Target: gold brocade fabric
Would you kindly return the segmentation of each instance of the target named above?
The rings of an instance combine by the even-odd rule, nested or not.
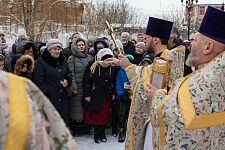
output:
[[[45,96],[30,80],[7,73],[3,71],[0,71],[0,150],[24,150],[32,150],[77,150],[78,148],[76,143],[72,136],[59,115],[49,100]]]
[[[225,54],[223,53],[217,57],[213,60],[207,64],[206,64],[192,74],[186,78],[179,81],[171,92],[167,97],[167,101],[163,103],[163,107],[158,107],[162,104],[161,100],[165,98],[166,93],[158,93],[155,95],[154,102],[152,106],[152,111],[151,118],[153,127],[154,135],[154,145],[155,149],[171,149],[206,150],[223,150],[225,143],[225,105],[224,101],[225,95],[225,78],[224,80],[225,72]],[[160,115],[162,118],[159,117],[159,109],[163,110]],[[161,138],[164,133],[164,137],[164,139]],[[162,134],[162,129],[164,132]],[[163,140],[166,141],[162,143]]]
[[[130,74],[127,74],[128,77],[130,81],[134,81],[131,83],[134,88],[133,91],[133,95],[132,97],[130,111],[128,119],[126,135],[125,144],[125,149],[128,150],[135,150],[135,147],[137,143],[137,139],[144,125],[148,119],[150,114],[149,110],[150,110],[149,104],[145,95],[144,94],[143,84],[144,78],[144,74],[146,74],[148,72],[146,67],[138,67],[134,65],[132,65],[128,68],[126,68],[126,72],[130,72]],[[138,76],[138,80],[137,78]]]
[[[30,123],[29,109],[29,105],[26,93],[26,80],[24,79],[11,74],[8,75],[9,85],[9,112],[9,124],[7,129],[7,133],[5,146],[4,150],[11,150],[15,148],[18,150],[22,150],[26,149],[26,146],[28,142],[28,135]]]
[[[182,116],[185,125],[185,129],[188,130],[198,129],[211,127],[225,124],[225,111],[221,112],[207,113],[208,114],[198,115],[196,114],[194,105],[193,105],[190,92],[189,89],[189,79],[186,79],[182,84],[178,92],[178,100]]]
[[[166,73],[167,71],[167,67],[165,66],[155,65],[154,64],[152,69],[155,71],[162,73]]]
[[[133,94],[131,103],[130,112],[127,125],[127,129],[125,143],[125,150],[138,150],[137,146],[137,142],[140,135],[141,131],[144,127],[145,123],[148,121],[150,114],[150,108],[149,103],[145,95],[144,90],[145,87],[147,83],[150,83],[150,79],[152,71],[152,65],[145,67],[133,65],[129,65],[125,70],[129,80],[134,88],[136,89],[133,89]],[[174,59],[172,70],[173,69],[171,76],[172,78],[169,82],[172,86],[176,80],[176,79],[180,78],[184,69],[184,56],[185,58],[184,51],[185,49],[180,50],[180,47],[179,49],[168,51],[170,50],[165,50],[161,56],[165,57],[169,59]]]

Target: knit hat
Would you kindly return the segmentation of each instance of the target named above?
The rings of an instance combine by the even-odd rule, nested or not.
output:
[[[131,63],[134,61],[134,57],[132,55],[128,54],[126,54],[126,56]]]
[[[101,61],[103,57],[107,56],[108,55],[112,55],[110,56],[114,57],[113,52],[108,48],[104,48],[100,50],[97,54],[97,61]]]
[[[169,21],[156,18],[150,17],[149,18],[149,19],[146,31],[146,35],[153,36],[151,37],[156,37],[162,39],[168,40],[170,37],[171,32],[173,24],[173,22]]]
[[[4,59],[5,61],[5,56],[2,54],[0,54],[0,58]]]
[[[58,40],[60,39],[50,39],[46,44],[47,50],[49,50],[55,47],[60,47],[62,50],[62,43]]]
[[[208,37],[221,43],[225,44],[225,12],[210,6],[208,6],[208,7],[205,14],[199,29],[198,32]]]
[[[141,65],[146,61],[150,64],[154,63],[153,62],[154,57],[150,55],[146,55],[148,56],[145,56],[142,60],[139,65]]]

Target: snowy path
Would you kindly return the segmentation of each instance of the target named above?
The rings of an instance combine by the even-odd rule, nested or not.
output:
[[[110,131],[108,130],[106,131],[107,135],[106,133],[107,140],[108,139],[106,143],[101,142],[103,143],[97,144],[95,143],[93,137],[93,132],[92,135],[84,135],[79,137],[75,137],[75,139],[80,149],[81,150],[107,150],[105,149],[110,150],[123,150],[124,148],[124,143],[118,143],[118,137],[115,137],[111,136]]]

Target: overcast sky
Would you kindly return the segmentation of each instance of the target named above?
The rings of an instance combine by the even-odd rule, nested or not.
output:
[[[183,7],[182,6],[181,0],[126,0],[129,1],[132,6],[140,8],[147,10],[158,10],[162,9],[163,11],[170,10],[171,6]],[[222,4],[223,2],[223,0],[198,0],[199,5],[200,4],[204,3],[211,4]],[[185,5],[185,0],[183,0],[184,2]]]
[[[176,7],[180,9],[178,10],[181,10],[185,7],[183,6],[182,8],[182,5],[181,0],[126,0],[130,2],[131,6],[137,7],[142,9],[146,11],[152,12],[153,11],[159,11],[160,14],[160,10],[162,12],[171,11],[175,10],[172,8]],[[222,4],[223,2],[223,0],[198,0],[198,4],[204,4],[202,3],[213,4]],[[185,4],[185,0],[182,1],[184,1],[183,4]]]
[[[185,9],[185,1],[187,0],[183,0],[183,4],[182,6],[181,0],[125,0],[130,3],[131,6],[141,9],[145,12],[145,18],[148,16],[156,17],[161,18],[162,15],[167,14],[176,13],[178,12],[183,13]],[[196,4],[222,4],[224,0],[198,0],[198,3]],[[149,19],[145,19],[147,23],[147,21]]]
[[[162,18],[162,16],[170,16],[170,14],[179,13],[183,14],[185,10],[185,5],[186,0],[183,0],[183,4],[182,5],[181,0],[126,0],[124,1],[129,2],[130,6],[140,9],[140,12],[143,13],[142,18],[141,20],[145,20],[146,22],[143,24],[147,23],[149,15],[150,16],[160,18]],[[197,4],[222,4],[225,0],[198,0],[198,2]],[[96,2],[99,0],[92,0],[90,1]],[[113,1],[118,1],[116,0],[110,0]],[[194,0],[194,2],[195,4],[195,0]],[[105,0],[107,1],[109,0]]]

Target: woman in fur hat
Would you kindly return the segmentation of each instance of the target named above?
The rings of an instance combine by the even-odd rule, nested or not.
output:
[[[34,61],[36,61],[38,57],[38,52],[36,47],[34,43],[30,41],[26,41],[21,43],[20,44],[17,49],[17,54],[12,57],[11,66],[10,71],[15,72],[15,66],[17,62],[17,61],[21,56],[26,55],[31,55],[29,56],[33,57]]]
[[[20,76],[27,77],[25,78],[32,79],[32,73],[34,69],[34,61],[33,57],[32,57],[29,55],[22,55],[17,59],[14,69],[14,73]]]
[[[57,39],[50,39],[46,44],[46,48],[42,54],[41,58],[38,59],[35,65],[35,67],[33,77],[35,83],[50,100],[65,122],[68,126],[69,110],[69,104],[66,87],[68,87],[71,83],[71,73],[70,71],[66,60],[62,53],[62,43]]]

